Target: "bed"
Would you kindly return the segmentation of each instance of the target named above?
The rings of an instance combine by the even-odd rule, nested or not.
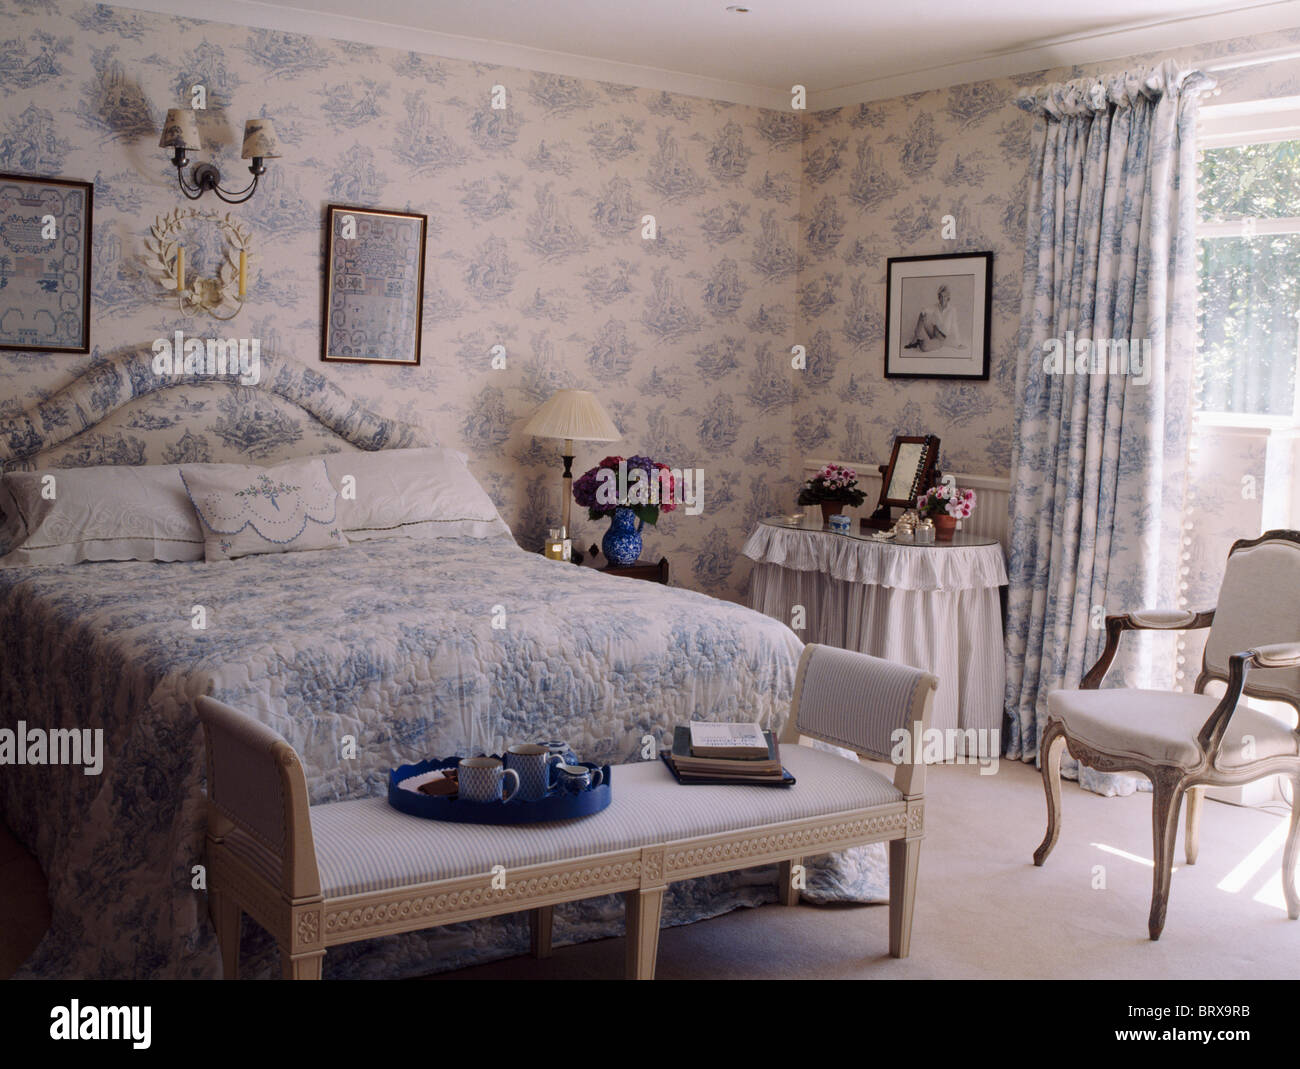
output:
[[[20,975],[48,977],[216,977],[220,969],[202,887],[202,742],[192,703],[208,693],[280,731],[304,759],[312,804],[380,793],[389,767],[434,755],[496,750],[513,741],[564,738],[587,759],[616,763],[639,759],[645,742],[687,718],[747,718],[779,729],[786,714],[802,643],[778,621],[706,595],[603,575],[522,550],[504,530],[484,537],[374,540],[339,549],[245,557],[231,562],[103,562],[0,568],[0,727],[103,729],[103,771],[94,777],[75,767],[13,766],[0,773],[0,810],[10,829],[35,855],[48,876],[53,926]],[[197,462],[269,462],[319,453],[412,447],[426,441],[421,429],[368,412],[317,373],[293,361],[264,359],[260,384],[246,388],[193,376],[156,377],[145,354],[102,362],[57,395],[0,426],[0,460],[6,470]],[[327,977],[416,976],[521,952],[528,946],[524,918],[508,917],[350,947],[328,959]],[[775,899],[773,872],[722,875],[677,886],[665,907],[665,924],[683,923]],[[821,860],[810,867],[809,898],[884,902],[884,852],[876,846]],[[622,934],[621,902],[596,898],[556,912],[559,943]],[[245,929],[245,960],[253,974],[274,968],[274,952],[258,931]],[[203,606],[204,628],[194,627],[194,607]]]

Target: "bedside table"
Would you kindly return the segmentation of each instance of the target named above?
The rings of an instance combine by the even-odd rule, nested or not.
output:
[[[667,585],[669,581],[670,567],[668,558],[661,558],[656,564],[639,563],[624,567],[607,564],[596,569],[608,574],[645,580]],[[602,555],[598,546],[594,544],[589,549],[586,559],[590,562],[589,566],[595,568]]]

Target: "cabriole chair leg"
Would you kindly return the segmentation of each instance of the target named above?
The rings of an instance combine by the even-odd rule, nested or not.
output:
[[[1289,918],[1293,920],[1300,918],[1300,897],[1297,893],[1295,883],[1295,870],[1298,848],[1300,844],[1300,774],[1292,778],[1292,815],[1284,852],[1282,868],[1282,882]]]
[[[1034,854],[1034,865],[1041,867],[1058,841],[1060,831],[1061,807],[1060,769],[1065,737],[1058,725],[1051,724],[1045,734],[1041,754],[1043,782],[1047,805],[1047,826],[1044,839]]]
[[[1149,923],[1150,940],[1158,940],[1165,924],[1176,840],[1180,804],[1185,790],[1181,783],[1181,773],[1171,769],[1153,778],[1153,891]]]
[[[1188,790],[1186,797],[1185,839],[1185,851],[1186,863],[1190,866],[1196,863],[1199,852],[1199,836],[1200,820],[1205,787],[1193,787]]]

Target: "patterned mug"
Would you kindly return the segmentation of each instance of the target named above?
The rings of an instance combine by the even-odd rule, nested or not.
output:
[[[537,744],[519,744],[509,747],[505,755],[506,769],[516,773],[519,781],[518,797],[524,801],[537,801],[545,797],[553,786],[552,769],[562,763],[560,758],[552,754],[546,746]]]
[[[460,800],[478,803],[497,803],[510,801],[519,791],[520,781],[518,773],[511,769],[504,769],[500,759],[488,757],[460,759],[458,766],[458,796]],[[504,793],[504,780],[510,776],[514,781],[509,793]]]
[[[575,794],[600,785],[603,780],[603,771],[598,768],[590,768],[585,765],[558,765],[556,772],[559,785],[563,791]]]

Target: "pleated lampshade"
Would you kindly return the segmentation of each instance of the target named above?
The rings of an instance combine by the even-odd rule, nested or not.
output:
[[[623,436],[591,391],[574,389],[562,389],[553,394],[536,412],[525,427],[524,432],[533,436],[595,442],[618,441]]]

